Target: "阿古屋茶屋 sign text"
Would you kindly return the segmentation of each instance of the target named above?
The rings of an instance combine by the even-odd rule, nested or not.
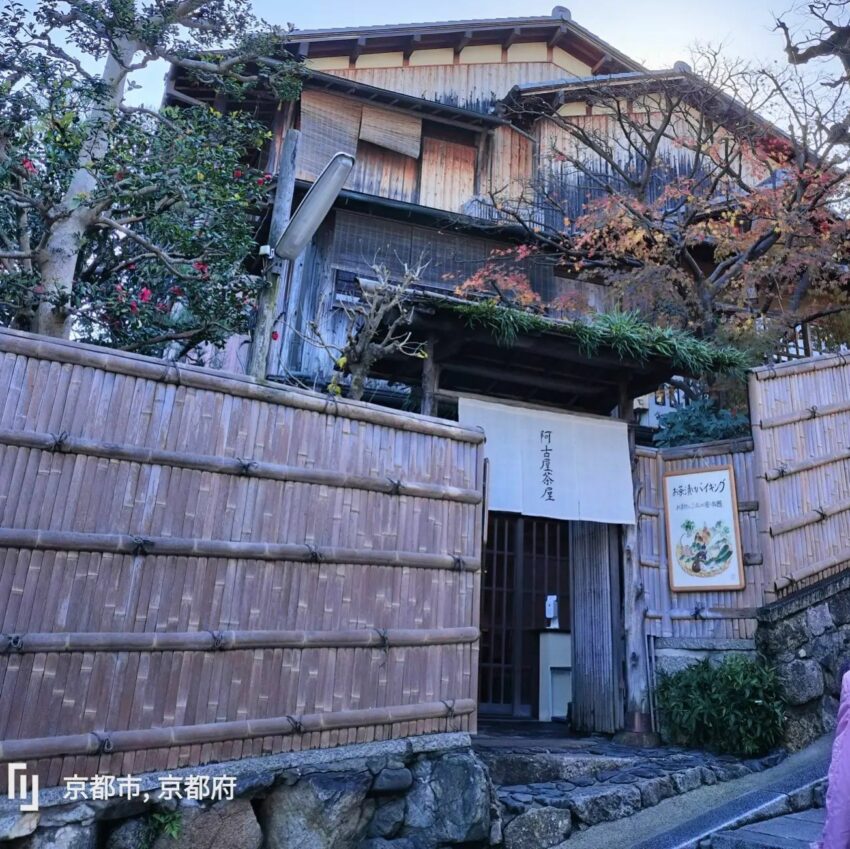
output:
[[[539,408],[495,403],[462,396],[459,400],[459,419],[462,424],[482,426],[486,435],[485,454],[489,461],[488,504],[490,509],[533,516],[614,524],[635,524],[635,512],[627,427],[624,422],[604,417],[564,413]]]

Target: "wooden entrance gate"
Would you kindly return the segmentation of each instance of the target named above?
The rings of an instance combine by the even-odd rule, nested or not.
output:
[[[492,512],[489,516],[488,541],[485,549],[481,620],[480,689],[480,711],[486,714],[530,718],[537,715],[539,695],[539,632],[546,627],[545,602],[547,595],[558,595],[561,630],[570,630],[569,577],[569,522]]]
[[[613,733],[623,727],[624,693],[620,587],[621,583],[618,528],[614,526],[589,522],[570,522],[570,584],[573,657],[572,666],[572,701],[571,726],[576,731]]]
[[[519,718],[537,717],[539,706],[539,633],[546,627],[545,602],[547,594],[558,596],[560,630],[572,632],[572,725],[575,730],[590,732],[612,732],[622,727],[624,694],[621,635],[619,543],[617,527],[596,523],[562,521],[491,512],[485,549],[482,594],[479,710],[485,715]]]

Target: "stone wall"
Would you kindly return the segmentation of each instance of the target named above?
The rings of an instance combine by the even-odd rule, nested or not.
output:
[[[753,639],[734,639],[687,636],[683,637],[660,637],[655,639],[654,648],[654,661],[656,674],[674,674],[697,662],[707,658],[711,663],[719,663],[728,656],[742,656],[750,660],[756,660],[756,649]]]
[[[171,776],[225,775],[236,777],[236,799],[209,804],[158,798],[159,774],[143,776],[142,789],[151,794],[151,802],[118,800],[67,803],[61,787],[42,793],[40,812],[21,814],[9,801],[0,806],[0,842],[13,841],[14,849],[199,849],[449,849],[482,849],[501,840],[498,810],[486,768],[471,750],[467,734],[442,734],[321,751],[287,754],[172,771]]]
[[[800,749],[821,735],[834,729],[843,672],[850,662],[850,575],[846,573],[804,589],[759,610],[756,646],[776,667],[781,681],[783,697],[788,705],[785,743],[792,750]]]

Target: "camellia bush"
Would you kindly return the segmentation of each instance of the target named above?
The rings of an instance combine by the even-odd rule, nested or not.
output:
[[[775,671],[762,660],[753,661],[737,656],[731,656],[715,666],[706,659],[673,674],[662,675],[656,689],[656,700],[665,739],[677,745],[749,757],[761,755],[778,746],[782,739],[785,716]]]
[[[178,357],[248,329],[261,281],[247,264],[273,183],[272,177],[254,168],[269,139],[267,130],[239,108],[245,94],[259,84],[283,99],[297,97],[300,83],[298,64],[283,47],[287,36],[253,18],[248,0],[39,0],[32,9],[12,0],[0,1],[0,324],[54,336],[65,336],[124,349]],[[127,102],[134,72],[159,59],[169,62],[225,96],[226,114],[203,105],[155,110]]]

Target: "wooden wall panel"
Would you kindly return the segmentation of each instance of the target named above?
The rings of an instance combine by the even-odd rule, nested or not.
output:
[[[488,113],[494,103],[505,96],[515,84],[522,82],[539,82],[571,76],[557,65],[547,62],[512,62],[508,63],[491,63],[338,70],[330,70],[329,73],[393,91]]]
[[[419,161],[409,156],[362,141],[358,145],[356,162],[345,188],[373,195],[413,203],[418,200]]]
[[[477,152],[475,147],[451,141],[425,136],[423,140],[422,161],[419,200],[420,205],[458,212],[462,212],[467,201],[475,194],[475,172]]]
[[[481,435],[451,424],[298,391],[256,384],[249,379],[0,329],[0,760],[25,760],[51,785],[68,775],[163,769],[237,757],[475,726],[479,580],[483,504]]]
[[[498,197],[515,203],[527,196],[531,197],[530,185],[533,179],[534,147],[530,139],[507,126],[495,128],[492,135],[488,192]]]

